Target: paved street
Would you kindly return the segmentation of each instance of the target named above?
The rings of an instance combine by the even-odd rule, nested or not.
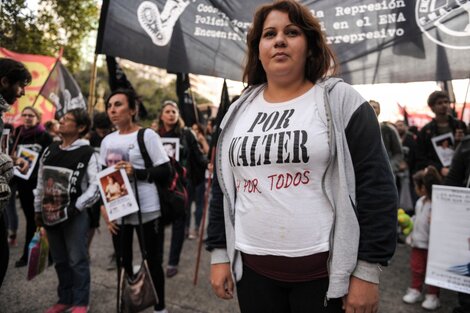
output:
[[[208,281],[209,273],[209,255],[204,249],[202,255],[198,286],[192,286],[196,256],[197,241],[186,240],[184,247],[179,274],[166,281],[166,295],[167,307],[170,313],[223,313],[239,312],[236,301],[226,301],[220,300],[213,295]],[[11,250],[10,255],[10,265],[3,285],[0,291],[0,313],[32,313],[41,312],[56,301],[56,291],[57,279],[53,267],[48,268],[45,272],[31,281],[26,281],[26,268],[14,269],[14,263],[20,255],[20,246]],[[107,271],[108,257],[112,252],[111,238],[103,224],[100,233],[96,234],[91,251],[91,266],[92,276],[91,299],[91,312],[96,313],[115,312],[116,271]],[[407,305],[402,302],[401,298],[410,280],[408,265],[409,247],[400,244],[390,267],[384,269],[382,279],[380,313],[406,313],[427,312],[419,305]],[[441,313],[450,313],[452,308],[456,305],[456,293],[446,290],[442,290],[441,298],[442,308],[434,312]],[[166,252],[168,252],[170,228],[166,229]],[[19,244],[22,244],[23,236],[21,232]],[[20,226],[24,225],[21,217]],[[153,313],[150,308],[146,313]],[[139,255],[136,250],[133,255]],[[135,264],[139,264],[136,259]]]

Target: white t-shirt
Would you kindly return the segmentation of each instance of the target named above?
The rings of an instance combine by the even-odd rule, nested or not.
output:
[[[264,100],[263,93],[257,96],[244,113],[245,117],[236,126],[230,146],[229,159],[233,169],[237,192],[235,216],[235,227],[236,249],[248,254],[259,255],[274,255],[292,257],[298,257],[328,251],[330,231],[333,223],[333,210],[321,187],[322,176],[326,170],[329,154],[328,134],[326,121],[320,116],[315,99],[315,93],[321,91],[314,87],[303,95],[284,103],[269,103]]]
[[[105,166],[109,167],[115,165],[119,160],[129,161],[135,169],[145,169],[145,164],[140,151],[137,140],[137,135],[138,131],[128,134],[119,134],[119,131],[115,131],[104,138],[101,144],[100,151],[100,163]],[[137,183],[138,188],[140,205],[142,213],[154,212],[160,210],[160,205],[157,188],[154,183],[150,183],[146,181],[138,180]],[[169,161],[161,142],[160,136],[148,128],[144,134],[144,139],[145,145],[154,166],[160,165]],[[131,183],[133,189],[135,184]]]

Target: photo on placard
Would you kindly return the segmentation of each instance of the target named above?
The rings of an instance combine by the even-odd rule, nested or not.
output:
[[[162,142],[162,144],[168,156],[173,158],[177,161],[179,161],[180,155],[180,142],[179,138],[161,138]]]
[[[43,168],[42,177],[43,192],[42,197],[42,214],[45,225],[53,225],[58,223],[67,219],[67,208],[70,203],[69,191],[71,186],[71,178],[74,170],[64,168],[45,165]]]
[[[123,177],[119,171],[117,171],[110,174],[100,178],[100,183],[105,191],[106,199],[107,202],[110,202],[128,194],[127,189],[124,183]]]
[[[139,210],[139,208],[136,200],[128,177],[124,169],[117,170],[114,166],[112,166],[102,171],[97,175],[98,183],[103,202],[110,221],[126,216]]]
[[[438,155],[439,159],[444,167],[449,167],[450,165],[455,151],[454,146],[454,136],[450,131],[449,133],[443,134],[432,138],[431,140],[436,153]]]
[[[14,171],[14,175],[21,178],[25,180],[29,179],[32,173],[39,158],[39,153],[30,149],[24,147],[20,147],[18,151],[18,157],[23,159],[27,161],[28,163],[28,169],[26,173],[21,173],[15,166]]]

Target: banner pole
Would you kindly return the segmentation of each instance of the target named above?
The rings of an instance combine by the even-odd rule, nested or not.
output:
[[[466,108],[466,103],[469,90],[470,84],[470,74],[469,76],[469,82],[468,82],[465,96],[463,104],[463,107],[461,112],[461,116],[460,120],[464,121],[463,120],[464,116],[464,112]]]
[[[97,67],[97,62],[98,54],[94,54],[94,59],[93,64],[91,69],[90,78],[89,92],[88,103],[88,112],[91,118],[93,118],[93,115],[95,103],[95,89],[96,85]]]
[[[213,172],[208,178],[204,198],[204,203],[201,221],[201,224],[198,230],[198,243],[196,261],[194,276],[193,281],[193,285],[196,286],[198,281],[199,265],[200,265],[201,253],[203,241],[205,226],[205,222],[209,205],[209,196],[211,191]],[[213,147],[212,150],[210,164],[213,166],[215,159],[215,147]]]

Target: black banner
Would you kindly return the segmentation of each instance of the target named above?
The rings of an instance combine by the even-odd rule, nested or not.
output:
[[[342,75],[345,80],[354,84],[443,80],[466,78],[470,73],[470,67],[467,62],[470,45],[470,0],[318,0],[300,1],[311,8],[311,12],[320,20],[329,42],[337,54],[341,63]],[[102,10],[96,52],[128,59],[137,62],[164,68],[172,72],[192,73],[241,80],[245,51],[245,40],[254,10],[265,0],[154,0],[150,1],[104,0]]]
[[[118,89],[129,89],[133,91],[133,92],[137,94],[130,81],[128,80],[126,75],[114,57],[107,56],[106,60],[108,72],[108,77],[109,85],[112,92]],[[148,112],[143,102],[141,96],[137,95],[138,107],[138,116],[143,119],[147,117]]]

